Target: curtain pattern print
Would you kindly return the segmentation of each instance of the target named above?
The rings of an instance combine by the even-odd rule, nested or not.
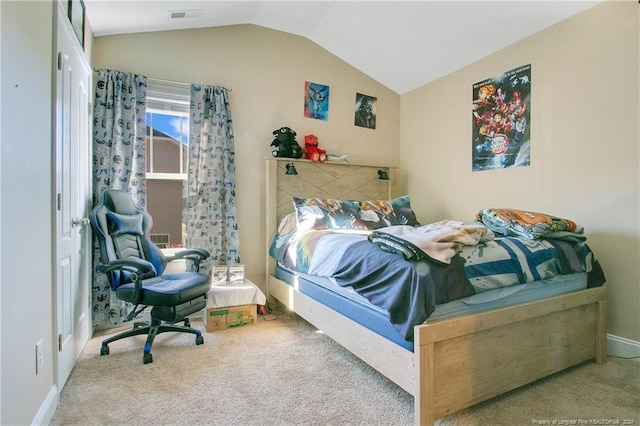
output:
[[[145,166],[146,108],[146,95],[147,79],[141,75],[100,68],[96,81],[94,104],[93,143],[93,205],[97,204],[104,189],[118,189],[127,190],[138,206],[144,207],[146,199],[144,181]],[[133,307],[128,303],[119,300],[111,289],[105,274],[94,273],[92,290],[93,324],[95,328],[104,328],[122,323]],[[101,263],[99,247],[94,238],[94,247],[93,268]]]
[[[193,85],[191,89],[187,215],[186,222],[186,247],[201,247],[210,251],[211,257],[201,265],[200,271],[204,273],[211,271],[213,265],[229,265],[241,263],[235,194],[236,181],[235,176],[235,153],[231,111],[229,106],[227,89],[219,86]]]

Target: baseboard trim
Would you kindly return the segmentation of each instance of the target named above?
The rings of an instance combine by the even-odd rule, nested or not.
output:
[[[31,424],[35,426],[44,425],[49,425],[52,420],[58,405],[58,390],[56,385],[54,384],[48,393],[46,397],[35,416]]]
[[[607,334],[607,351],[610,356],[625,358],[634,358],[634,361],[640,362],[640,342],[609,334]]]

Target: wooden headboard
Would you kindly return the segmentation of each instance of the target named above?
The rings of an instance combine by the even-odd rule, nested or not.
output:
[[[292,197],[307,198],[331,198],[343,200],[355,200],[392,199],[394,192],[396,179],[396,168],[385,165],[368,165],[340,162],[330,162],[318,163],[307,160],[284,158],[266,158],[266,204],[265,208],[266,224],[266,266],[267,280],[273,269],[273,261],[268,254],[268,249],[281,219],[293,210]],[[294,163],[298,175],[285,175],[287,163]],[[390,180],[380,180],[377,172],[382,169],[386,169]]]

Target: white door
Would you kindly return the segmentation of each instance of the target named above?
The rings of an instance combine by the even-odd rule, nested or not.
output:
[[[57,37],[56,105],[55,189],[56,235],[56,305],[58,351],[57,366],[57,391],[61,391],[79,355],[91,334],[90,290],[91,286],[91,235],[88,218],[91,200],[90,149],[90,97],[91,72],[84,54],[67,18],[59,7]]]

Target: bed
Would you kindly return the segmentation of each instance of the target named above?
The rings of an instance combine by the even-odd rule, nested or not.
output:
[[[336,286],[336,280],[290,269],[286,261],[277,261],[267,254],[267,294],[292,310],[415,397],[415,424],[433,424],[434,420],[585,361],[593,359],[598,363],[606,363],[606,290],[601,281],[591,279],[587,271],[566,273],[555,277],[540,277],[532,285],[533,296],[527,296],[528,287],[494,300],[490,308],[475,306],[476,310],[461,305],[460,300],[477,295],[465,295],[463,287],[451,301],[417,309],[413,321],[426,314],[428,318],[412,326],[402,318],[391,325],[389,313],[349,287]],[[393,200],[395,168],[338,163],[313,163],[302,160],[267,159],[266,221],[268,252],[274,253],[274,235],[282,231],[283,221],[295,209],[292,200],[318,198],[344,200]],[[354,246],[358,251],[376,246],[369,231]],[[288,162],[294,162],[298,175],[287,175],[285,171]],[[399,250],[384,250],[381,244],[378,250],[400,259]],[[554,290],[549,293],[536,293],[535,285]],[[389,180],[379,179],[381,169],[388,173]],[[438,252],[426,262],[437,264]],[[442,276],[433,273],[433,286]],[[553,281],[553,285],[543,285],[544,279]]]

